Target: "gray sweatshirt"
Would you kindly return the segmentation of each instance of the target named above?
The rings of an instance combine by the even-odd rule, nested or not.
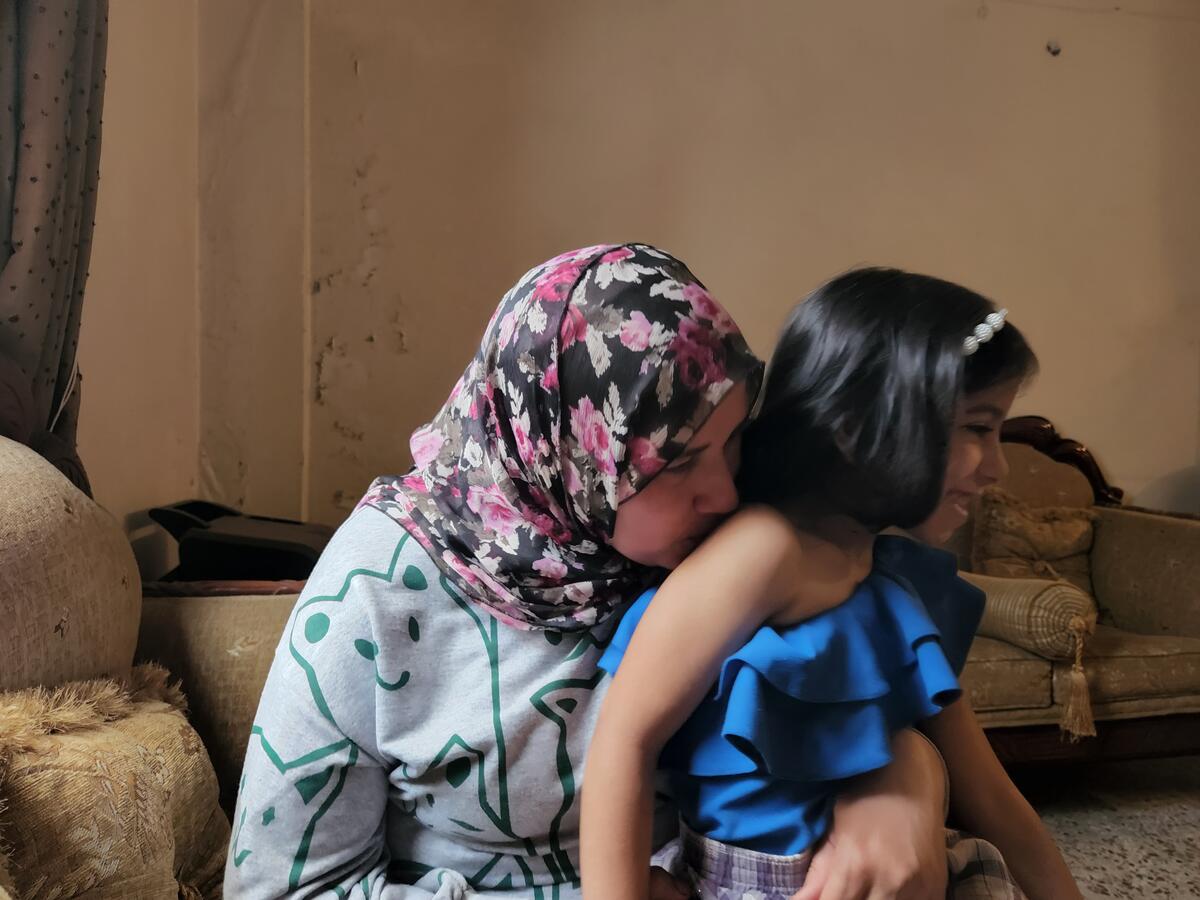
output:
[[[226,898],[325,897],[427,900],[503,897],[507,900],[579,900],[578,833],[583,752],[600,708],[597,631],[567,634],[521,630],[499,623],[448,585],[425,551],[395,520],[367,506],[355,512],[337,532],[308,581],[280,640],[251,734],[235,817],[225,884]]]

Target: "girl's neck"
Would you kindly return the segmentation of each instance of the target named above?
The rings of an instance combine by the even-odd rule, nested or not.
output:
[[[796,506],[789,511],[789,516],[798,528],[840,547],[847,552],[854,555],[870,552],[874,545],[875,533],[857,520],[845,514],[824,506],[810,503]]]

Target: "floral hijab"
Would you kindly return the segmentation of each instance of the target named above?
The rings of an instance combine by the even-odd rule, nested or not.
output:
[[[629,560],[610,547],[618,504],[644,487],[686,444],[732,387],[746,381],[754,394],[763,368],[726,312],[680,260],[645,244],[593,246],[564,254],[527,272],[502,300],[486,329],[480,348],[435,419],[415,432],[410,443],[415,465],[407,475],[378,478],[361,502],[386,512],[408,528],[454,585],[501,620],[520,627],[571,631],[591,627],[654,580],[655,571]]]

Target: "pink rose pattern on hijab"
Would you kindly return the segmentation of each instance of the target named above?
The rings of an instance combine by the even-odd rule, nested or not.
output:
[[[407,475],[379,477],[361,502],[395,517],[422,544],[452,584],[499,619],[519,627],[569,631],[590,628],[655,580],[656,571],[629,561],[610,546],[618,503],[636,493],[677,455],[734,385],[747,382],[753,396],[763,369],[729,316],[680,260],[645,244],[595,246],[563,254],[529,271],[502,299],[486,330],[478,352],[435,419],[415,432],[410,443],[415,466]]]

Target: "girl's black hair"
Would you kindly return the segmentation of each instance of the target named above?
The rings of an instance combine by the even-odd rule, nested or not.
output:
[[[743,500],[786,508],[800,501],[818,501],[873,528],[914,526],[928,518],[940,501],[956,405],[961,397],[1013,380],[1025,380],[1037,371],[1037,358],[1018,329],[1008,323],[972,355],[964,355],[964,339],[998,307],[970,289],[936,278],[883,267],[852,270],[826,283],[796,307],[786,323],[768,369],[759,414],[745,432],[739,485]]]

